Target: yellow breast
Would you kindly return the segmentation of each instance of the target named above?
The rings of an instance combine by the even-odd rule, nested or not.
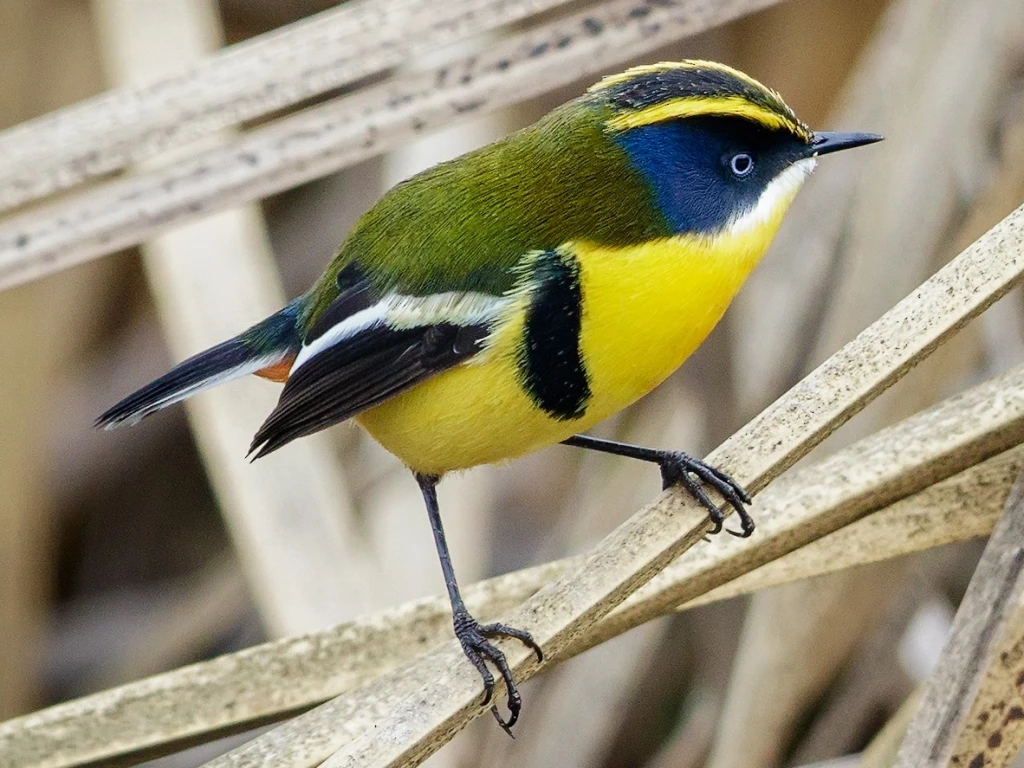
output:
[[[766,246],[758,238],[726,241],[683,236],[665,239],[626,249],[612,249],[578,246],[584,302],[582,352],[591,383],[592,399],[587,410],[588,422],[596,423],[648,393],[677,369],[712,331]]]
[[[580,344],[592,396],[582,417],[570,420],[556,420],[537,408],[521,387],[516,355],[522,341],[524,306],[519,306],[495,335],[487,352],[410,390],[361,415],[358,420],[380,443],[416,471],[434,474],[512,458],[558,442],[593,425],[637,400],[667,378],[707,336],[767,247],[781,220],[780,214],[716,237],[676,236],[618,249],[577,242],[566,245],[578,256],[583,303]]]

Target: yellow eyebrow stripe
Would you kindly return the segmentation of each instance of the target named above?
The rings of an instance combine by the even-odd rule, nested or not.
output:
[[[730,95],[711,97],[694,96],[671,99],[641,109],[622,112],[608,119],[605,124],[610,130],[619,132],[672,119],[714,115],[746,118],[771,129],[787,130],[805,140],[811,139],[805,128],[773,111],[757,105],[740,96]]]

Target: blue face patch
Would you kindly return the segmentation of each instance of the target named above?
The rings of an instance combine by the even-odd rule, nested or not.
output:
[[[617,135],[616,140],[648,182],[657,204],[675,233],[698,233],[709,234],[721,231],[736,215],[753,207],[768,183],[793,162],[806,154],[804,147],[796,138],[784,133],[765,130],[744,119],[720,117],[701,117],[674,120],[634,128]],[[738,155],[747,155],[753,166],[748,168],[746,159],[734,162]]]

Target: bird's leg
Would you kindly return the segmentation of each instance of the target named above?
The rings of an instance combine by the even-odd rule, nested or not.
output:
[[[745,489],[724,472],[683,452],[653,449],[584,435],[575,435],[562,442],[566,445],[613,454],[658,464],[661,471],[664,489],[679,484],[707,510],[714,528],[710,533],[719,533],[722,529],[724,516],[722,511],[707,494],[702,483],[716,490],[737,513],[741,523],[741,532],[729,530],[731,534],[744,538],[750,536],[756,526],[745,506],[752,501]]]
[[[507,720],[503,718],[495,705],[491,707],[493,715],[504,730],[511,736],[511,727],[517,722],[521,709],[522,701],[505,656],[500,650],[487,640],[501,637],[515,638],[535,651],[539,661],[543,660],[543,652],[528,632],[498,623],[481,624],[469,614],[460,594],[442,524],[436,492],[437,476],[416,473],[416,478],[423,495],[452,609],[454,630],[466,656],[479,672],[483,680],[485,705],[492,699],[495,680],[485,661],[491,661],[502,676],[507,688],[509,715]]]

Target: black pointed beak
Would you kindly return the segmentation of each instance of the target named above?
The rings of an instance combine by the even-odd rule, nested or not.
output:
[[[816,132],[809,147],[810,155],[818,156],[873,143],[883,140],[882,136],[876,134],[852,132]]]

